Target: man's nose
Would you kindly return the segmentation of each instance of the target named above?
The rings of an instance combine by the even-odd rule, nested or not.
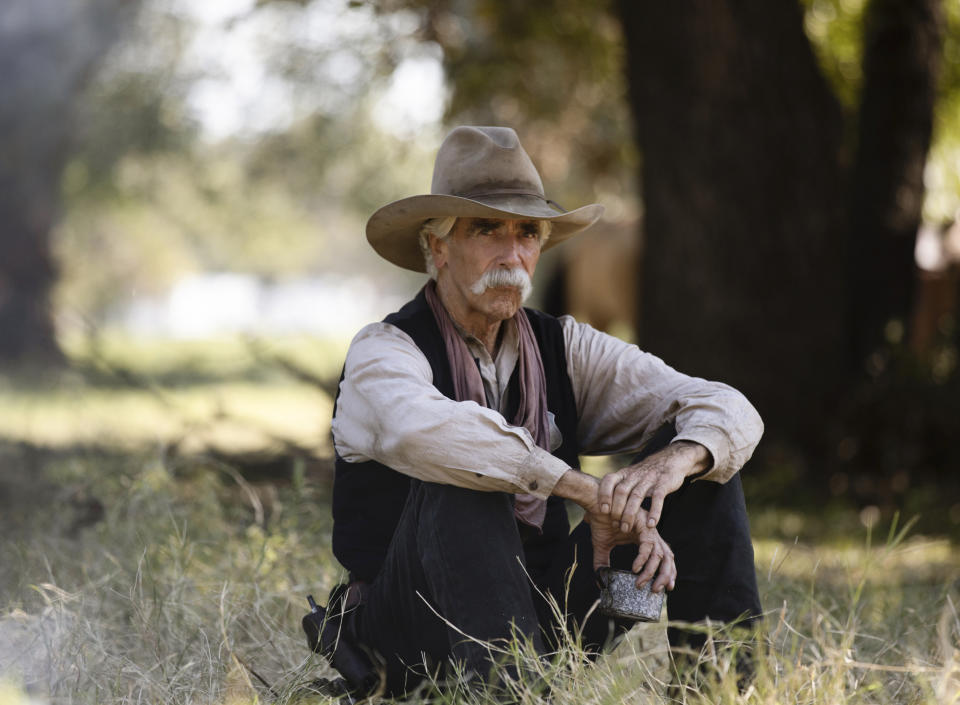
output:
[[[510,237],[504,244],[501,252],[500,263],[511,268],[522,265],[521,252],[520,244],[516,238]]]

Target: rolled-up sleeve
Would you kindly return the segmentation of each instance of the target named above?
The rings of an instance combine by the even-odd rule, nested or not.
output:
[[[763,433],[763,423],[757,411],[741,393],[727,385],[689,376],[676,371],[657,357],[568,317],[561,319],[566,345],[567,362],[580,419],[578,431],[581,452],[587,454],[605,454],[634,451],[642,448],[656,431],[666,423],[674,423],[678,431],[674,441],[685,440],[701,443],[712,455],[713,465],[701,478],[725,483],[749,460]]]
[[[332,427],[335,450],[347,463],[374,460],[417,479],[481,490],[526,493],[545,500],[568,465],[537,446],[526,428],[509,425],[501,414],[470,401],[459,402],[442,395],[432,383],[432,372],[427,359],[408,335],[389,323],[376,323],[363,328],[352,342],[347,355]]]

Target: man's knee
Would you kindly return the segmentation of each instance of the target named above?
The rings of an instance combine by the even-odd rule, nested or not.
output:
[[[515,590],[528,590],[521,562],[523,550],[513,509],[513,496],[506,493],[477,491],[449,485],[421,483],[419,501],[420,519],[417,529],[418,551],[429,583],[442,582],[472,595],[477,588],[496,586],[502,590],[505,583],[517,583]]]
[[[419,498],[421,522],[436,523],[448,530],[456,530],[460,528],[475,530],[487,527],[489,521],[510,524],[513,520],[513,495],[501,492],[487,492],[444,484],[420,482],[416,489],[420,494]]]

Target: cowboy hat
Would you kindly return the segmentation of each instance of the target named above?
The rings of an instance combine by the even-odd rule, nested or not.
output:
[[[366,225],[367,239],[377,253],[398,266],[418,272],[427,271],[419,245],[419,232],[424,221],[431,218],[454,216],[507,219],[530,219],[549,220],[553,225],[551,235],[543,249],[549,249],[592,225],[601,217],[604,209],[600,204],[587,205],[572,211],[565,211],[545,197],[541,178],[513,129],[504,127],[478,127],[462,126],[453,129],[442,142],[436,158],[430,194],[409,197],[384,205],[370,217]]]

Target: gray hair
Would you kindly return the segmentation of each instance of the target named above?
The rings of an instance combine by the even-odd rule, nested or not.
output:
[[[456,216],[430,218],[422,224],[419,233],[419,245],[424,258],[425,268],[430,278],[436,280],[438,272],[435,265],[430,247],[430,234],[442,241],[449,237],[456,221]],[[548,240],[552,231],[552,223],[547,220],[538,220],[539,240],[541,246]]]
[[[435,236],[439,240],[445,240],[450,234],[456,221],[456,216],[432,218],[425,221],[421,227],[419,234],[419,245],[424,258],[426,271],[431,279],[437,280],[437,270],[433,260],[430,244],[430,235]]]

